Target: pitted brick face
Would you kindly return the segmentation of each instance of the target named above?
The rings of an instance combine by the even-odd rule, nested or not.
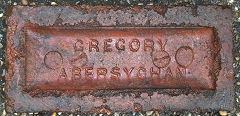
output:
[[[34,28],[26,28],[25,33],[25,41],[28,46],[26,48],[26,87],[35,88],[57,90],[94,90],[101,89],[105,90],[110,89],[136,89],[145,88],[178,89],[183,88],[215,90],[215,75],[209,75],[209,73],[213,73],[217,70],[214,69],[215,57],[217,54],[214,45],[215,37],[213,28],[117,28],[82,29],[48,28],[36,27]]]
[[[127,7],[95,6],[42,6],[36,7],[17,6],[8,8],[8,20],[7,45],[6,52],[8,65],[8,69],[6,75],[6,98],[7,96],[6,109],[9,112],[39,112],[43,111],[82,112],[89,112],[106,113],[118,111],[126,112],[135,111],[145,111],[155,109],[160,110],[183,111],[187,110],[194,111],[232,110],[234,99],[232,57],[232,38],[231,9],[217,6],[203,6],[191,7],[183,6],[169,7],[165,6]]]

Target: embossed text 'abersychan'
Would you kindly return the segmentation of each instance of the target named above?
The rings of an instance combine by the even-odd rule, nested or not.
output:
[[[117,28],[105,27],[89,29],[77,29],[38,27],[29,27],[24,29],[26,46],[26,87],[34,89],[37,88],[47,90],[83,90],[114,89],[112,90],[123,89],[160,88],[165,89],[179,89],[186,88],[206,90],[211,90],[215,89],[215,80],[216,76],[214,67],[216,54],[215,37],[213,28],[198,27],[190,28]]]

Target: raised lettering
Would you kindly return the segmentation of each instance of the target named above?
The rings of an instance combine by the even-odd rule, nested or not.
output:
[[[165,30],[165,28],[148,29],[144,28],[130,28],[122,29],[100,28],[102,29],[95,28],[92,30],[77,29],[76,33],[69,30],[62,30],[67,34],[66,39],[57,39],[60,35],[53,35],[56,33],[63,34],[56,30],[45,34],[54,34],[47,39],[40,40],[45,44],[40,43],[44,48],[38,47],[40,51],[36,51],[34,46],[39,46],[38,44],[28,41],[32,46],[27,46],[28,50],[27,57],[30,58],[27,63],[29,72],[26,72],[29,79],[27,80],[36,79],[32,77],[38,76],[41,86],[45,83],[63,84],[67,88],[59,87],[60,89],[66,89],[70,88],[74,90],[122,89],[149,88],[182,88],[186,87],[190,84],[194,84],[188,87],[212,87],[215,85],[210,85],[216,75],[210,75],[204,72],[207,72],[211,71],[214,60],[212,46],[209,42],[214,40],[212,31],[198,37],[201,38],[209,36],[209,38],[194,40],[195,41],[186,38],[192,38],[187,32],[193,34],[193,31],[175,28]],[[168,36],[171,34],[175,34],[179,29],[180,36]],[[201,81],[201,86],[195,84],[195,80]],[[196,28],[197,31],[205,33],[205,30]],[[30,64],[36,61],[40,63],[32,66]],[[57,74],[55,78],[50,78],[52,74]],[[50,86],[46,84],[47,87],[52,88],[58,88],[58,87]],[[195,65],[201,63],[202,61],[205,65]],[[42,33],[41,29],[35,34]],[[31,72],[37,72],[37,75],[32,74]],[[56,82],[56,78],[62,80]],[[201,46],[202,42],[207,43]],[[200,78],[202,76],[202,80],[194,78]],[[204,84],[206,79],[208,84]],[[38,38],[31,40],[34,41],[38,39]],[[40,69],[40,71],[36,71],[36,69]],[[30,34],[29,36],[36,37]],[[38,73],[44,71],[44,73]],[[201,74],[201,76],[196,76]],[[43,75],[42,77],[38,75]]]
[[[91,39],[91,41],[89,43],[89,52],[92,52],[92,49],[95,49],[96,52],[99,52],[99,47],[98,46],[99,42],[97,40],[93,39]]]
[[[67,78],[67,76],[66,72],[64,68],[62,68],[59,76],[61,77],[59,78]]]
[[[113,79],[119,79],[120,75],[121,75],[119,71],[120,71],[120,68],[118,67],[113,67],[111,71],[109,72],[112,74],[111,77]]]
[[[172,79],[173,77],[173,75],[171,69],[168,67],[166,71],[166,73],[164,77],[166,80]]]
[[[165,50],[165,46],[167,42],[167,39],[163,44],[162,40],[158,39],[157,43],[158,42],[160,46],[161,51],[162,50]]]
[[[126,74],[127,78],[130,79],[131,73],[133,71],[134,67],[131,67],[129,71],[125,66],[123,69]]]
[[[77,51],[83,51],[84,47],[83,49],[83,41],[79,39],[78,39],[76,43],[74,45],[74,50]]]
[[[139,67],[137,75],[138,78],[145,78],[146,76],[146,68],[142,67]]]
[[[97,79],[104,78],[106,78],[107,70],[106,68],[97,68]]]
[[[90,79],[94,78],[93,77],[93,71],[92,73],[93,67],[85,67],[85,78]]]
[[[112,50],[113,49],[109,47],[111,47],[111,44],[108,44],[112,42],[112,39],[107,39],[105,40],[104,41],[104,52],[111,52]]]
[[[129,44],[130,51],[135,52],[137,52],[139,50],[140,46],[140,41],[137,39],[133,39]]]
[[[150,77],[153,78],[154,78],[160,77],[161,69],[159,68],[157,68],[157,71],[154,71],[154,67],[151,67],[150,70]],[[154,76],[155,74],[155,77]]]
[[[81,78],[81,69],[77,67],[73,67],[72,70],[72,79],[75,80]]]
[[[125,46],[123,44],[125,43],[125,40],[123,39],[119,39],[116,43],[115,45],[118,50],[120,50],[124,51],[125,50]],[[122,45],[119,45],[120,41],[122,44]]]
[[[154,50],[154,41],[150,39],[145,39],[144,42],[144,51],[148,51],[148,49],[150,49],[152,53]]]

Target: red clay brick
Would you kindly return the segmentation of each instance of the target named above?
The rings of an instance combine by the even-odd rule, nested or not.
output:
[[[39,112],[46,111],[107,113],[118,111],[122,112],[155,110],[186,111],[199,111],[232,110],[234,106],[234,101],[232,43],[231,9],[226,7],[214,6],[204,6],[190,7],[184,6],[168,7],[164,6],[128,7],[82,6],[40,6],[36,7],[18,6],[8,7],[7,32],[7,43],[6,54],[8,66],[6,76],[6,110],[9,112]]]
[[[123,89],[154,88],[177,89],[183,88],[202,89],[215,89],[215,81],[216,75],[213,75],[217,69],[213,64],[218,62],[214,60],[217,52],[214,46],[215,37],[213,28],[123,28],[113,29],[109,28],[89,29],[83,29],[39,28],[25,28],[26,59],[26,86],[35,89],[70,90]]]

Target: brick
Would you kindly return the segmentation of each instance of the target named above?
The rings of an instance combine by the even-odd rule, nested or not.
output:
[[[217,55],[217,51],[215,43],[215,37],[213,28],[128,28],[110,29],[112,28],[89,29],[65,29],[59,28],[55,29],[47,28],[35,27],[33,28],[25,28],[26,60],[26,88],[33,89],[72,90],[125,89],[152,88],[179,89],[183,88],[202,89],[215,89],[215,77],[214,73],[219,69],[213,65],[221,62],[214,60]]]
[[[185,110],[194,111],[233,110],[234,104],[233,74],[232,41],[231,8],[216,6],[207,6],[189,7],[185,6],[167,7],[158,6],[134,7],[74,6],[57,6],[53,7],[49,6],[30,7],[24,6],[8,7],[8,17],[7,46],[6,51],[8,67],[6,75],[6,110],[9,112],[39,112],[43,111],[80,112],[108,113],[118,111],[124,112],[137,111],[146,111],[154,109],[160,110],[181,111]]]

